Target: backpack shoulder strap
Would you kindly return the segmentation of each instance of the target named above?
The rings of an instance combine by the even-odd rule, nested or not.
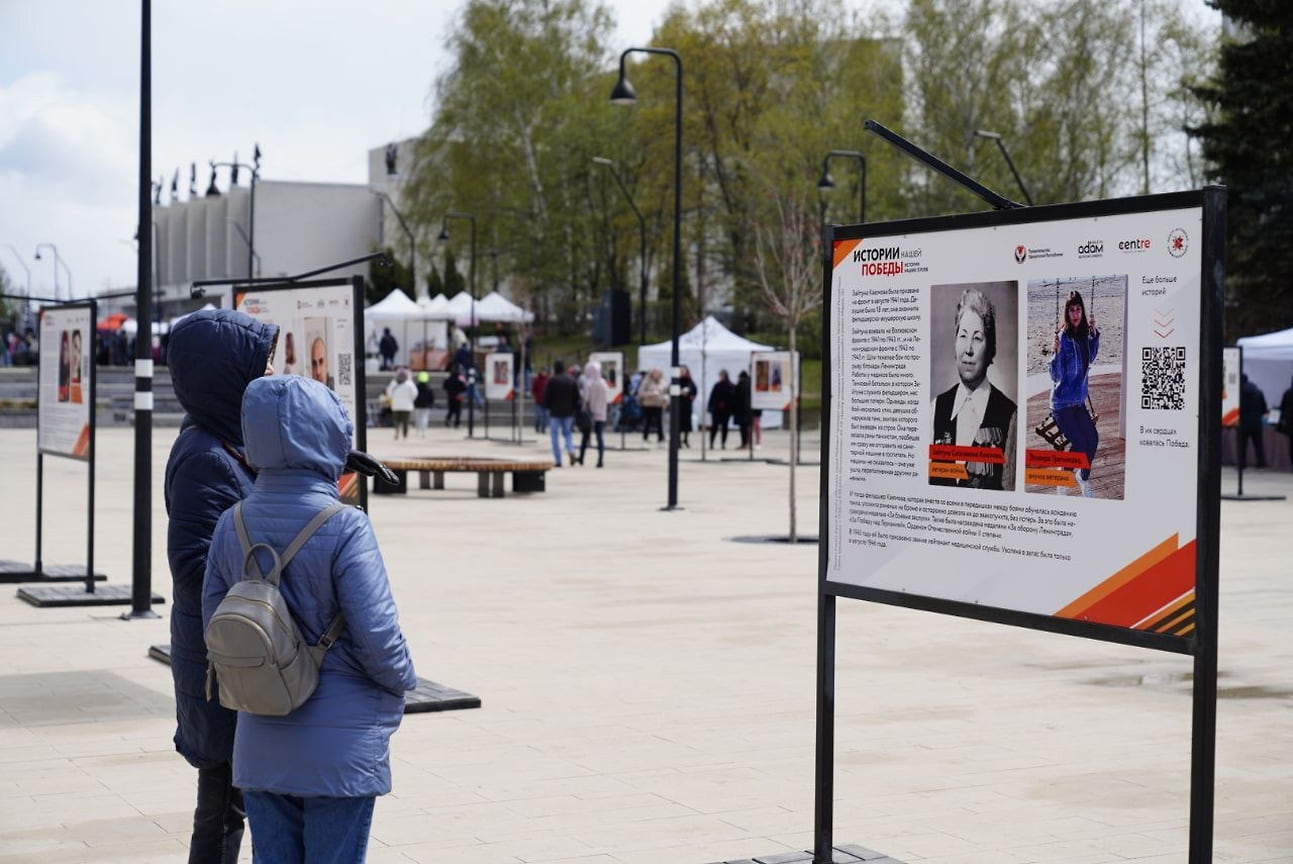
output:
[[[294,556],[328,519],[342,510],[346,509],[346,505],[340,502],[336,502],[318,513],[303,527],[289,544],[281,555],[266,543],[251,544],[242,514],[242,500],[233,505],[233,520],[244,559],[243,571],[246,578],[247,565],[256,561],[254,554],[256,549],[263,548],[270,553],[273,559],[273,565],[269,574],[264,574],[256,562],[257,570],[262,577],[277,586],[282,571]]]
[[[315,515],[301,530],[281,554],[281,562],[284,569],[294,556],[319,529],[326,522],[337,513],[346,509],[348,506],[338,501],[332,504]]]

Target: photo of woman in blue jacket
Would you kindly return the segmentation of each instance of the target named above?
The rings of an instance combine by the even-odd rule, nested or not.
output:
[[[168,517],[167,552],[172,578],[172,600],[170,620],[171,664],[178,724],[174,739],[177,751],[198,770],[197,800],[188,861],[192,864],[235,864],[246,822],[241,792],[233,786],[231,765],[236,713],[205,697],[206,655],[202,621],[202,588],[212,534],[221,514],[251,493],[255,474],[245,461],[241,419],[242,396],[249,383],[269,373],[279,328],[233,310],[202,310],[184,317],[173,327],[168,346],[169,371],[177,399],[186,412],[165,469],[164,495]]]
[[[321,864],[364,861],[375,798],[391,791],[389,740],[403,718],[405,692],[417,683],[376,538],[366,513],[352,507],[334,515],[301,548],[285,569],[279,586],[305,641],[314,646],[338,614],[344,615],[345,629],[321,662],[317,689],[301,707],[283,717],[239,712],[233,752],[234,784],[243,791],[257,862]],[[313,516],[339,500],[338,483],[352,443],[353,425],[338,397],[324,385],[299,376],[274,376],[248,385],[241,409],[247,461],[257,472],[254,489],[241,505],[250,540],[282,551]],[[202,605],[204,625],[243,570],[243,555],[230,512],[216,526],[207,563]]]
[[[1074,290],[1069,293],[1062,318],[1058,325],[1049,367],[1052,384],[1050,406],[1057,425],[1071,443],[1071,451],[1084,453],[1092,466],[1099,443],[1098,432],[1087,408],[1088,388],[1088,371],[1099,353],[1100,335],[1093,316],[1088,316],[1081,292]],[[1074,471],[1078,486],[1085,497],[1094,497],[1090,481],[1091,468]],[[1056,491],[1062,494],[1067,490],[1061,486]]]

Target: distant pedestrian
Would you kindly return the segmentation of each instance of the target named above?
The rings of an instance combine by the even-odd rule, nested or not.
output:
[[[239,711],[233,754],[234,781],[244,793],[256,860],[276,864],[347,864],[364,861],[376,797],[391,792],[390,739],[402,721],[406,693],[417,681],[373,528],[365,512],[344,506],[321,523],[285,565],[278,587],[306,645],[317,646],[327,633],[336,637],[319,662],[317,687],[303,704],[282,717]],[[249,563],[244,548],[262,544],[281,553],[313,518],[339,503],[338,481],[348,458],[354,428],[339,398],[322,384],[300,376],[275,376],[249,384],[241,407],[247,462],[258,474],[254,490],[240,506],[241,527],[227,511],[218,522],[211,541],[202,600],[203,619],[208,623],[232,585],[242,580]],[[268,552],[252,555],[264,567]]]
[[[418,395],[417,385],[412,381],[410,370],[401,366],[396,372],[395,377],[389,382],[385,392],[391,402],[392,416],[396,439],[408,437],[409,423]]]
[[[663,428],[663,411],[669,400],[668,387],[659,368],[652,368],[645,375],[638,386],[637,397],[643,413],[643,442],[649,442],[652,429],[656,430],[658,446],[663,446],[664,437]]]
[[[390,328],[384,328],[382,337],[379,342],[379,351],[381,359],[380,364],[380,369],[384,371],[389,370],[393,367],[396,354],[398,351],[398,342],[391,332]]]
[[[280,329],[233,310],[197,310],[175,325],[169,347],[169,371],[175,394],[186,413],[168,459],[163,482],[167,515],[167,555],[172,577],[172,601],[170,619],[171,667],[178,725],[174,738],[177,751],[198,770],[197,799],[188,859],[191,864],[228,864],[237,860],[244,827],[243,793],[234,786],[232,764],[237,714],[206,698],[207,658],[202,619],[202,587],[212,535],[222,512],[252,493],[256,472],[247,461],[240,413],[244,392],[249,383],[272,371],[271,362]]]
[[[576,457],[572,434],[574,418],[580,399],[578,385],[566,372],[564,362],[559,360],[554,363],[554,375],[548,382],[545,392],[545,401],[549,414],[549,429],[554,462],[554,467],[560,468],[562,464],[562,455],[560,438],[564,437],[565,449],[572,466],[576,463]]]
[[[740,435],[740,445],[742,449],[748,448],[751,444],[749,435],[751,419],[751,382],[747,371],[743,369],[738,376],[733,404],[733,417],[737,424]]]
[[[1250,438],[1253,442],[1257,461],[1256,468],[1267,468],[1267,462],[1264,447],[1264,419],[1269,410],[1262,390],[1244,374],[1241,381],[1238,466],[1242,469],[1247,465],[1247,443]]]
[[[545,391],[550,376],[546,366],[541,368],[538,374],[533,379],[531,383],[531,394],[533,398],[535,415],[535,430],[537,434],[548,430],[548,412],[544,403]]]
[[[604,432],[607,418],[608,400],[608,388],[602,376],[600,364],[590,360],[585,366],[583,375],[584,383],[582,390],[582,404],[591,422],[590,432],[581,432],[581,442],[578,463],[583,464],[591,433],[595,437],[597,446],[597,468],[603,467],[604,449]]]
[[[711,416],[711,422],[709,444],[712,450],[716,435],[721,435],[721,446],[725,450],[728,430],[735,399],[735,387],[731,381],[726,370],[720,370],[719,379],[712,388],[708,399],[707,408]]]
[[[461,411],[466,385],[462,367],[456,365],[448,374],[443,385],[446,393],[447,409],[444,423],[445,427],[459,427],[461,420]]]
[[[1280,405],[1280,414],[1276,430],[1289,437],[1289,445],[1290,461],[1293,462],[1293,385],[1282,393]]]
[[[680,396],[681,414],[679,421],[680,447],[689,448],[689,435],[694,425],[693,417],[695,400],[698,394],[698,388],[694,380],[691,376],[688,367],[684,365],[680,367]]]
[[[426,437],[430,415],[435,403],[435,392],[430,383],[430,374],[424,370],[417,374],[416,379],[417,395],[414,402],[415,426],[418,437]]]

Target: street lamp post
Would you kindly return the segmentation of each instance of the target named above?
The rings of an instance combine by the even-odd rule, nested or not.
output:
[[[413,233],[408,226],[405,219],[392,200],[384,191],[376,190],[369,190],[375,195],[383,200],[390,208],[407,237],[410,247],[410,299],[416,300],[418,296],[416,273],[416,247]]]
[[[975,136],[995,141],[1007,164],[1028,205],[1033,207],[1034,203],[1006,148],[1001,134],[984,130],[975,130]]]
[[[245,168],[251,172],[250,196],[249,201],[248,258],[248,278],[254,278],[257,274],[253,268],[254,262],[258,257],[255,252],[254,246],[255,228],[255,194],[261,157],[261,152],[257,143],[254,147],[253,164],[249,165],[238,161],[236,155],[232,162],[219,162],[211,161],[210,165],[213,170],[213,183],[214,181],[214,169],[220,167],[229,167],[231,171],[231,185],[237,185],[237,172],[239,168]]]
[[[472,302],[470,321],[469,350],[471,354],[472,365],[469,371],[472,385],[472,396],[468,401],[468,437],[474,437],[474,405],[479,392],[480,378],[475,367],[475,332],[476,326],[475,305],[477,297],[476,280],[476,218],[474,214],[463,212],[451,211],[446,213],[442,222],[442,229],[438,237],[439,242],[447,242],[450,238],[447,225],[449,219],[468,219],[471,225],[469,286]]]
[[[836,188],[836,184],[828,169],[830,159],[837,156],[857,159],[860,166],[860,190],[859,223],[865,223],[867,166],[865,156],[860,151],[850,150],[831,150],[824,157],[821,176],[817,183],[817,188],[824,191]]]
[[[640,277],[639,320],[640,344],[646,345],[647,292],[646,225],[643,215],[637,206],[615,167],[615,161],[601,157],[592,157],[592,161],[607,168],[612,175],[638,220],[640,229]]]
[[[68,286],[68,299],[72,299],[72,274],[66,264],[61,258],[55,245],[51,243],[38,243],[34,256],[35,260],[41,260],[41,249],[48,247],[53,253],[55,263],[54,270],[55,283],[54,288],[54,296],[56,300],[59,299],[58,283],[58,267],[62,266],[67,276]]]
[[[31,293],[31,273],[30,269],[21,255],[13,245],[9,244],[4,244],[13,254],[20,265],[24,269],[26,276],[26,286],[27,296],[30,297]]]
[[[613,105],[631,105],[636,103],[636,94],[626,76],[626,57],[633,52],[668,56],[673,59],[676,69],[674,209],[673,218],[673,248],[671,329],[670,436],[668,466],[668,502],[665,510],[677,509],[679,425],[682,406],[680,376],[680,352],[679,348],[681,308],[680,304],[681,276],[681,234],[682,155],[683,83],[683,66],[680,55],[672,49],[651,47],[631,47],[623,51],[620,58],[619,78],[610,96]]]

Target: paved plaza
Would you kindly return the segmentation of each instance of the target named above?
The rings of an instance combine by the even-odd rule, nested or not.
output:
[[[371,498],[371,511],[419,676],[480,696],[481,709],[409,715],[393,740],[394,792],[377,803],[369,861],[438,864],[708,864],[812,847],[817,546],[732,542],[733,537],[787,533],[788,468],[762,459],[787,453],[787,433],[770,432],[756,462],[736,461],[732,449],[700,461],[699,434],[681,457],[678,512],[661,512],[667,496],[665,449],[609,450],[605,468],[566,467],[550,472],[543,493],[481,500],[473,475],[449,475],[446,489]],[[1191,658],[856,601],[839,600],[835,842],[872,848],[909,864],[1185,862],[1188,827]],[[197,774],[174,752],[170,669],[147,656],[149,645],[168,642],[168,605],[157,620],[121,621],[122,607],[36,609],[15,598],[13,586],[0,586],[0,862],[173,862],[185,860]],[[1293,502],[1223,502],[1215,862],[1293,862]],[[98,436],[96,565],[114,585],[129,583],[132,557],[133,430],[105,428]],[[35,532],[35,429],[3,429],[0,440],[7,503],[0,529],[0,558],[32,560]],[[45,458],[44,562],[85,563],[85,465]],[[368,449],[380,456],[544,456],[546,440],[511,446],[436,427],[428,438],[391,442],[389,429],[372,430]],[[169,597],[161,480],[174,428],[154,431],[152,588]],[[799,528],[817,534],[818,467],[797,471]],[[1249,471],[1244,491],[1293,494],[1293,475]],[[808,436],[806,458],[817,459],[817,438]]]

